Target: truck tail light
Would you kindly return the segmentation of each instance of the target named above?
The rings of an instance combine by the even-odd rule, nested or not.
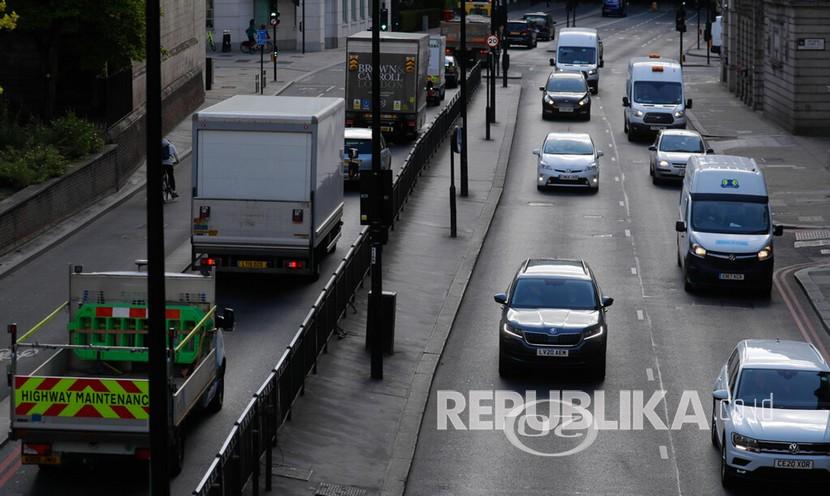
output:
[[[293,209],[292,212],[292,222],[295,223],[302,223],[303,221],[303,209]]]
[[[136,448],[134,454],[134,455],[137,460],[146,461],[150,460],[150,450],[147,448]]]
[[[52,446],[48,443],[23,443],[22,448],[22,453],[25,455],[39,455],[41,456],[50,455],[52,451]]]
[[[352,119],[346,119],[345,122],[345,126],[348,127],[352,127],[354,124],[354,120]]]
[[[416,121],[412,120],[410,120],[406,122],[407,126],[412,127],[416,127]]]
[[[295,270],[304,268],[305,266],[305,262],[301,260],[285,260],[283,263],[284,268]]]
[[[212,267],[217,265],[217,261],[215,258],[209,257],[201,259],[201,265],[203,266],[207,266]]]

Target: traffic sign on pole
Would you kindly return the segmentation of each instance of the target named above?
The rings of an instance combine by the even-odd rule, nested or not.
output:
[[[494,48],[498,47],[499,41],[497,36],[495,35],[489,35],[487,39],[487,44],[490,48]]]
[[[277,18],[275,17],[271,19],[270,22],[272,26],[276,26],[278,23],[279,22]]]

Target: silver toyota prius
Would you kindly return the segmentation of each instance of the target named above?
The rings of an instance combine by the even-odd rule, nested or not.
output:
[[[599,188],[599,158],[603,156],[603,152],[597,151],[589,133],[558,133],[554,132],[547,135],[541,148],[533,150],[533,154],[538,157],[537,168],[537,189],[542,190],[547,187],[587,187],[593,192],[597,192]]]

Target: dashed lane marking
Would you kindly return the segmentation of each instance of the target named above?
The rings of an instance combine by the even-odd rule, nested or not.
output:
[[[643,321],[644,319],[644,314],[643,310],[639,309],[637,311],[636,309],[637,319]],[[649,370],[651,370],[650,368]]]
[[[669,458],[668,455],[668,451],[666,446],[665,445],[661,445],[660,447],[659,445],[659,451],[661,459],[667,460]]]
[[[653,382],[655,380],[653,368],[646,368],[646,373],[647,379],[649,382]]]

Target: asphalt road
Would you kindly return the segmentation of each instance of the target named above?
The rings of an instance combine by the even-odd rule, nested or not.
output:
[[[261,384],[295,333],[325,283],[359,232],[359,198],[356,188],[348,187],[345,193],[344,224],[337,250],[323,261],[322,278],[312,283],[305,279],[235,276],[217,278],[218,306],[235,308],[237,319],[236,332],[224,336],[228,360],[223,411],[208,417],[197,417],[187,430],[185,466],[181,474],[172,481],[172,494],[191,494],[252,394]],[[5,323],[16,322],[22,332],[30,328],[67,299],[67,275],[69,264],[83,265],[85,271],[133,270],[133,260],[146,258],[146,194],[142,191],[4,278],[0,287],[0,315]],[[19,465],[19,443],[11,442],[0,450],[0,494],[59,495],[66,486],[79,487],[78,471],[46,470]],[[168,270],[179,271],[186,269],[190,254],[190,162],[188,157],[176,169],[178,200],[165,205],[165,239]],[[84,494],[111,494],[115,483],[123,495],[147,494],[146,473],[127,464],[113,471],[89,469],[83,482]],[[300,80],[289,88],[284,95],[325,96],[343,96],[343,67],[337,67]],[[66,316],[62,314],[36,334],[40,342],[65,342]],[[401,168],[412,143],[392,143],[392,170]],[[51,354],[42,352],[18,361],[21,371],[32,371]],[[441,106],[427,107],[426,126],[458,90],[448,90]],[[124,472],[139,473],[130,484],[121,484]],[[8,347],[8,335],[4,331],[0,335],[0,349]],[[0,358],[0,366],[9,362]]]
[[[496,418],[491,410],[478,418],[468,415],[475,394],[492,395],[494,391],[536,394],[539,399],[555,398],[549,391],[567,390],[586,393],[592,402],[589,409],[596,417],[604,400],[604,419],[620,420],[633,404],[646,402],[659,390],[666,391],[666,400],[655,403],[655,416],[669,427],[679,413],[693,413],[697,397],[706,421],[711,408],[711,383],[737,341],[746,338],[805,339],[798,329],[813,317],[808,305],[800,297],[784,299],[779,285],[770,299],[732,293],[686,294],[675,260],[675,220],[679,186],[653,186],[648,173],[647,143],[629,143],[623,131],[621,100],[628,58],[656,51],[676,58],[677,37],[671,12],[654,15],[634,8],[627,19],[611,20],[596,16],[580,22],[582,26],[598,27],[605,44],[605,67],[601,70],[600,93],[594,97],[591,122],[542,121],[539,90],[548,74],[546,44],[532,51],[513,50],[510,60],[523,75],[524,88],[504,193],[435,376],[407,486],[407,496],[504,494],[643,495],[724,495],[719,478],[719,453],[711,447],[708,426],[687,422],[677,430],[654,429],[647,419],[643,428],[600,430],[595,440],[583,450],[566,456],[543,456],[518,449],[501,431],[488,424]],[[522,260],[529,257],[585,258],[594,270],[604,293],[616,299],[609,311],[608,373],[602,385],[584,380],[579,372],[535,372],[504,380],[498,375],[498,308],[492,296],[504,290]],[[535,158],[530,151],[540,146],[547,131],[588,131],[605,155],[602,161],[599,194],[570,191],[538,192],[535,187]],[[520,437],[528,448],[550,454],[576,449],[585,438],[565,438],[550,434],[540,438]],[[452,402],[439,401],[439,395],[460,394],[467,403],[458,426],[439,421]],[[776,267],[780,269],[801,261],[790,243],[782,240],[777,244]],[[771,486],[771,494],[811,494],[815,489]],[[808,308],[800,322],[795,321],[790,305]],[[827,336],[820,332],[819,340],[827,350]],[[480,404],[494,408],[492,396]],[[691,402],[679,408],[684,393]]]

